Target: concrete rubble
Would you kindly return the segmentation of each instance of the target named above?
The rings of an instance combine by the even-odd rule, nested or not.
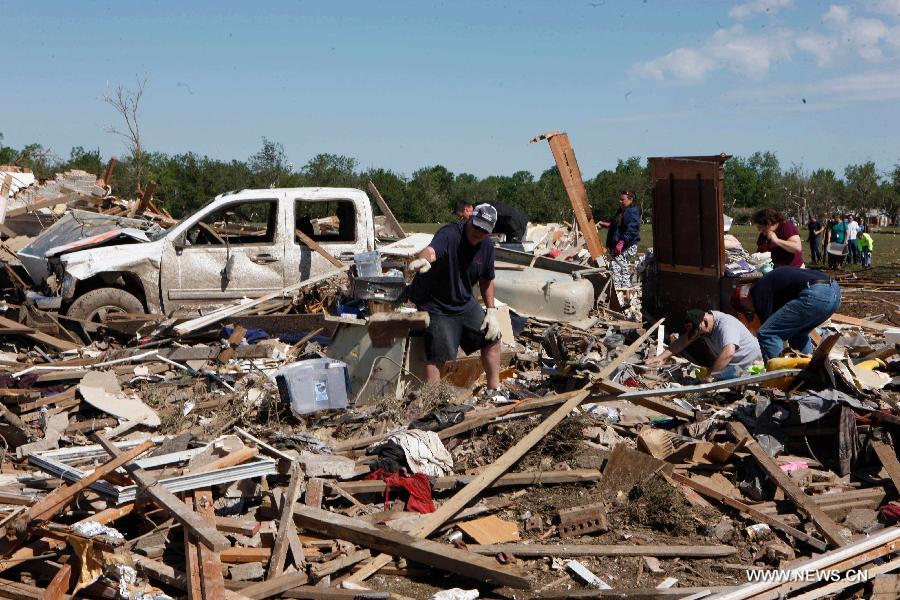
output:
[[[227,298],[180,314],[175,310],[114,309],[74,319],[61,292],[66,274],[51,265],[45,278],[30,278],[16,252],[72,210],[141,221],[137,231],[167,232],[177,221],[152,203],[152,188],[140,198],[120,199],[97,176],[73,172],[17,190],[6,207],[34,220],[7,220],[2,244],[3,294],[0,310],[0,598],[704,598],[863,597],[888,588],[900,563],[900,470],[894,438],[900,431],[897,310],[887,301],[880,319],[840,313],[816,330],[821,348],[831,351],[787,368],[706,382],[702,364],[680,358],[665,368],[647,368],[642,360],[659,354],[673,332],[659,306],[653,255],[644,256],[631,288],[614,289],[605,261],[583,237],[583,223],[534,225],[520,248],[498,248],[498,277],[527,281],[526,268],[561,290],[560,307],[587,293],[588,306],[556,312],[545,289],[532,299],[526,286],[504,297],[502,375],[509,398],[484,397],[484,375],[477,357],[450,361],[439,386],[423,386],[421,333],[428,319],[402,298],[404,267],[431,236],[404,233],[373,185],[367,194],[383,215],[368,219],[381,264],[375,278],[361,276],[352,255],[332,254],[315,239],[341,235],[343,214],[309,221],[309,251],[324,262],[276,290]],[[871,299],[894,284],[845,278],[844,296]],[[141,248],[161,237],[123,238],[120,226],[94,249]],[[256,235],[245,227],[236,235],[227,222],[209,226],[209,236]],[[126,291],[138,280],[108,281]],[[782,579],[758,576],[777,568]],[[560,143],[556,132],[540,138]]]

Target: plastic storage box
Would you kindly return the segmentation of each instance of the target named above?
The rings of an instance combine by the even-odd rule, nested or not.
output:
[[[341,361],[325,358],[303,360],[281,367],[276,373],[276,381],[282,400],[290,403],[291,410],[296,415],[303,415],[320,411],[346,408],[351,386],[346,364]]]
[[[382,270],[381,257],[378,251],[362,253],[354,255],[354,262],[358,276],[366,278],[373,277],[378,277],[382,275]]]
[[[402,300],[406,289],[405,279],[403,277],[381,276],[379,277],[357,277],[352,280],[352,287],[353,297],[360,300],[373,300],[385,302],[396,302]]]

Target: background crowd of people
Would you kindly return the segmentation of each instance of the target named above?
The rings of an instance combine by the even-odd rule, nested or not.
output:
[[[852,214],[841,215],[835,212],[828,221],[823,222],[822,217],[817,215],[810,215],[807,225],[809,245],[813,264],[826,264],[829,268],[840,269],[846,261],[866,267],[872,267],[873,240],[866,228],[865,219]]]

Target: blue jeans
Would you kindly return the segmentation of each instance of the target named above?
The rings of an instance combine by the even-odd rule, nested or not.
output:
[[[804,353],[812,353],[812,347],[809,332],[829,318],[840,306],[841,298],[840,287],[835,281],[828,285],[814,285],[802,290],[797,298],[787,303],[768,318],[758,331],[757,335],[764,361],[780,355],[784,348],[785,340],[794,349]]]
[[[819,262],[822,258],[820,247],[820,236],[816,236],[809,238],[810,249],[811,253],[811,262],[815,264]]]

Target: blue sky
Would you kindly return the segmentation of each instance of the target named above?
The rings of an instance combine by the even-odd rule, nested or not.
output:
[[[174,153],[191,150],[221,159],[246,158],[260,148],[262,136],[281,142],[296,168],[321,151],[355,156],[361,167],[381,166],[407,174],[422,166],[442,164],[456,173],[507,174],[523,169],[538,173],[553,163],[547,146],[527,144],[534,135],[553,130],[568,131],[586,178],[626,157],[775,151],[785,166],[828,167],[841,172],[846,164],[874,160],[882,171],[900,161],[900,0],[843,1],[763,0],[692,2],[673,0],[508,1],[504,2],[424,1],[164,2],[6,2],[4,34],[5,74],[0,129],[8,146],[39,142],[65,157],[73,145],[100,148],[104,156],[125,152],[121,140],[105,131],[118,117],[101,99],[119,84],[134,86],[137,77],[148,79],[140,114],[144,143],[148,149]]]

